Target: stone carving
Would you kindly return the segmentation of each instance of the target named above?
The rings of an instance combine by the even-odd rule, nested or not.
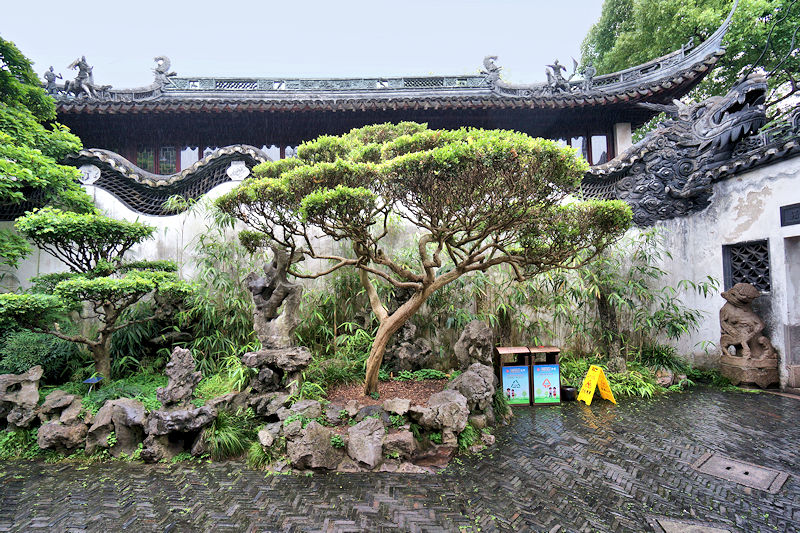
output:
[[[159,56],[152,58],[156,63],[153,72],[155,77],[154,81],[154,85],[162,86],[170,82],[170,78],[177,76],[177,72],[170,72],[171,62],[167,56]]]
[[[97,99],[103,97],[107,97],[110,85],[99,86],[95,84],[93,76],[93,67],[89,65],[84,55],[71,63],[67,68],[79,71],[73,81],[66,81],[63,89],[65,93],[74,95],[80,97],[84,97],[92,99]]]
[[[723,292],[722,296],[727,302],[720,311],[721,336],[720,340],[721,358],[721,373],[729,378],[734,385],[741,383],[754,383],[763,388],[778,382],[777,354],[769,339],[762,334],[766,324],[752,309],[751,304],[761,293],[752,285],[747,283],[737,283],[730,290]],[[732,347],[735,351],[735,355],[730,352]]]
[[[581,73],[583,77],[583,83],[582,88],[583,92],[588,93],[592,91],[594,82],[594,77],[597,72],[597,70],[590,61],[584,68]]]
[[[547,82],[551,93],[566,93],[571,92],[570,82],[576,74],[578,65],[577,61],[573,59],[574,65],[573,73],[566,79],[562,73],[566,73],[567,69],[556,59],[553,64],[547,66],[546,72]]]
[[[0,419],[6,419],[10,429],[23,428],[29,427],[36,418],[36,411],[39,398],[38,385],[43,373],[42,367],[37,365],[20,375],[10,374],[0,375]]]
[[[186,406],[192,399],[194,389],[202,378],[201,372],[195,370],[195,364],[191,352],[187,349],[176,346],[171,355],[170,361],[166,366],[165,372],[169,378],[167,387],[157,389],[157,398],[165,408]]]
[[[486,56],[483,61],[484,68],[481,72],[485,77],[486,82],[493,90],[500,80],[500,71],[503,69],[496,64],[497,56]]]
[[[472,320],[465,328],[454,347],[454,352],[458,367],[462,371],[467,370],[474,362],[493,367],[494,340],[494,333],[486,324],[479,320]]]
[[[638,143],[610,162],[592,167],[583,180],[582,187],[584,195],[595,198],[622,199],[632,206],[635,223],[641,226],[653,225],[656,221],[678,217],[707,207],[712,193],[712,170],[729,160],[735,144],[747,135],[756,133],[766,121],[764,103],[767,87],[764,76],[752,75],[723,96],[715,96],[698,103],[686,104],[676,101],[672,105],[640,104],[649,108],[669,113],[672,117],[665,121]]]

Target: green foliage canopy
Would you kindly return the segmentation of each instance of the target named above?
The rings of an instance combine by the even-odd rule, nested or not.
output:
[[[569,202],[588,166],[571,148],[516,132],[467,128],[455,130],[429,130],[426,125],[409,122],[362,127],[340,136],[323,136],[299,146],[294,159],[263,163],[254,169],[255,176],[216,201],[219,209],[245,222],[253,230],[242,234],[242,244],[251,249],[273,242],[290,252],[331,261],[332,267],[317,273],[300,272],[294,265],[289,272],[299,277],[316,278],[347,266],[356,267],[379,325],[367,364],[367,394],[376,390],[379,367],[388,338],[414,314],[431,294],[469,272],[483,272],[501,264],[509,265],[518,280],[558,267],[572,268],[579,251],[586,251],[587,260],[619,237],[630,226],[631,209],[622,202]],[[390,215],[403,219],[416,230],[416,258],[395,259],[384,239],[390,234]],[[377,280],[411,292],[411,296],[391,314],[378,293]],[[320,248],[319,234],[350,244],[353,254],[331,254]]]
[[[19,232],[39,247],[68,265],[73,272],[89,272],[101,265],[113,263],[133,246],[151,238],[156,228],[139,222],[123,221],[92,213],[88,214],[68,212],[53,208],[43,208],[27,214],[16,221],[15,226]]]
[[[93,212],[94,208],[90,197],[83,191],[78,181],[80,174],[77,169],[56,163],[64,156],[81,149],[80,140],[59,124],[46,125],[55,119],[55,103],[42,89],[29,61],[13,43],[0,38],[0,204],[17,204],[35,198],[39,201],[67,209],[83,212]],[[13,266],[30,250],[24,240],[18,235],[3,229],[0,233],[0,263]]]
[[[693,38],[695,46],[704,41],[720,27],[733,5],[730,0],[605,0],[600,20],[591,28],[582,45],[582,62],[594,64],[600,74],[610,73],[644,63],[678,49]],[[796,51],[798,46],[796,30],[800,24],[800,4],[794,0],[741,0],[725,39],[726,55],[720,60],[717,69],[700,84],[700,96],[722,95],[752,66],[764,68],[768,72],[778,68],[769,81],[771,88],[783,88],[772,97],[773,101],[785,94],[787,88],[796,90],[796,74],[800,69],[800,55]],[[769,35],[771,45],[765,52]]]
[[[178,279],[174,262],[146,261],[124,262],[123,255],[133,246],[151,237],[156,228],[139,222],[120,221],[94,213],[82,214],[44,207],[17,219],[16,228],[23,235],[70,267],[71,272],[44,275],[34,281],[34,290],[25,294],[0,294],[0,326],[11,324],[54,335],[62,339],[87,345],[94,357],[97,371],[108,378],[110,374],[110,347],[113,333],[129,325],[158,318],[162,310],[173,310],[176,303],[182,302],[192,291],[192,287]],[[59,329],[57,321],[68,311],[90,311],[88,318],[98,317],[98,329],[95,335],[66,334]],[[160,311],[143,318],[126,320],[125,311],[151,293]]]

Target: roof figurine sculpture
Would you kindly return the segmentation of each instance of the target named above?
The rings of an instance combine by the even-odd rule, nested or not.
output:
[[[111,87],[110,85],[99,86],[95,84],[93,76],[93,67],[89,65],[84,55],[72,62],[67,68],[72,69],[77,69],[78,71],[75,79],[71,82],[69,80],[65,81],[64,90],[64,94],[72,94],[78,97],[85,97],[91,99],[95,99],[106,98]]]
[[[49,70],[45,72],[43,76],[45,80],[44,88],[48,94],[53,95],[57,94],[58,90],[56,79],[63,79],[61,74],[55,74],[53,66],[50,66]]]
[[[569,83],[574,77],[577,72],[578,63],[573,57],[574,68],[572,73],[569,78],[565,78],[562,72],[566,73],[567,69],[556,59],[552,65],[547,65],[546,74],[548,82],[549,93],[571,92],[572,88]],[[579,85],[574,88],[579,88]]]

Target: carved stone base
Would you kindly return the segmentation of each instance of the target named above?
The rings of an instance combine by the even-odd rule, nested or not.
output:
[[[788,368],[788,386],[792,388],[800,388],[800,365],[790,365]]]
[[[746,384],[754,384],[762,388],[766,388],[771,385],[779,383],[779,374],[777,366],[777,359],[770,358],[760,359],[752,359],[727,355],[722,355],[720,362],[722,375],[729,379],[733,385]]]

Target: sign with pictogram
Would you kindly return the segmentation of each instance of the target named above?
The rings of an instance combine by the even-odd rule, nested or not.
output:
[[[534,404],[560,403],[560,369],[558,364],[536,364],[532,366],[533,371]]]
[[[586,405],[590,405],[596,388],[599,388],[601,397],[616,404],[612,391],[605,375],[602,369],[598,366],[592,365],[587,373],[578,396],[578,401],[584,401]]]
[[[504,366],[502,369],[502,382],[503,391],[509,404],[514,405],[530,405],[529,366]]]

